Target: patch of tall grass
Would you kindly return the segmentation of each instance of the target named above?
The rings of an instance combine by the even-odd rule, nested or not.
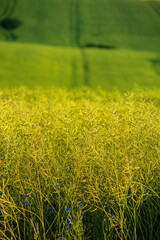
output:
[[[24,88],[0,91],[0,239],[9,240],[13,239],[20,240],[35,239],[39,240],[64,239],[74,239],[79,240],[90,239],[94,240],[119,239],[144,239],[158,240],[160,235],[160,103],[158,92],[140,92],[123,94],[116,92],[111,94],[101,91],[93,92],[87,89],[70,91],[59,89],[53,89],[49,91],[37,90],[31,90]]]

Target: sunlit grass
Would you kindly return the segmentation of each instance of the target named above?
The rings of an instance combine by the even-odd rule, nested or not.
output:
[[[19,87],[22,85],[31,88],[36,88],[40,86],[44,88],[49,88],[53,85],[59,87],[65,86],[66,88],[71,89],[84,86],[84,85],[96,90],[99,86],[105,90],[110,91],[114,91],[118,89],[123,92],[130,91],[135,87],[152,90],[160,88],[160,76],[158,71],[159,67],[159,56],[157,51],[156,53],[145,51],[137,51],[122,49],[109,50],[88,48],[84,49],[74,48],[54,47],[41,45],[0,42],[0,50],[1,54],[0,63],[0,88],[6,89],[5,88]]]
[[[111,94],[101,91],[93,92],[87,89],[70,91],[59,89],[53,89],[49,91],[37,90],[31,90],[23,88],[1,91],[0,96],[0,239],[36,239],[42,240],[55,239],[91,239],[95,240],[110,239],[158,239],[160,232],[160,181],[159,177],[160,167],[160,96],[159,92],[141,92],[122,94],[116,92]]]

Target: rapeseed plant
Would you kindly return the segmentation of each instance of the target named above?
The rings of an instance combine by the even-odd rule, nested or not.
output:
[[[68,239],[85,240],[90,238],[94,240],[111,239],[158,239],[160,232],[160,199],[160,157],[159,152],[160,144],[160,109],[158,93],[130,93],[123,95],[117,92],[110,94],[102,91],[96,92],[79,90],[71,92],[62,89],[45,92],[41,90],[28,90],[22,88],[2,92],[0,96],[0,169],[0,239],[15,239],[19,240],[36,239],[41,240],[56,239]],[[6,164],[2,164],[4,156]]]

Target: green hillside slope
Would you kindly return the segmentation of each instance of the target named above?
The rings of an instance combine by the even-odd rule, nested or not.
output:
[[[80,13],[81,20],[84,23],[82,29],[80,36],[81,44],[84,45],[88,43],[100,44],[113,47],[122,48],[129,48],[145,50],[160,50],[160,2],[150,1],[119,0],[83,0],[78,2],[82,3],[81,4],[81,15]]]
[[[0,33],[0,40],[8,39],[23,42],[30,42],[64,46],[71,46],[102,45],[107,47],[128,48],[159,51],[160,47],[159,41],[160,37],[160,16],[159,11],[160,3],[153,1],[109,0],[49,0],[45,1],[41,0],[21,0],[0,0],[0,4],[2,7],[0,11],[0,18],[1,20],[7,17],[11,17],[21,21],[21,25],[11,32],[5,31],[1,26]]]
[[[64,86],[70,88],[82,86],[84,85],[93,88],[102,87],[107,90],[112,90],[116,88],[126,91],[136,87],[142,87],[152,89],[160,87],[160,76],[158,70],[158,54],[150,52],[127,50],[119,50],[115,49],[111,51],[106,50],[90,49],[81,50],[80,48],[52,47],[42,45],[26,44],[12,43],[0,42],[0,50],[1,54],[0,61],[0,88],[19,86],[24,85],[32,88],[37,86],[48,87],[53,85],[58,86]]]
[[[50,87],[51,85],[66,86],[70,88],[84,85],[92,88],[103,87],[104,89],[111,90],[117,88],[124,91],[129,90],[137,86],[151,89],[160,87],[160,13],[159,11],[160,3],[156,1],[108,0],[49,0],[45,1],[39,0],[11,0],[0,0],[0,55],[0,87],[26,85],[30,87],[40,85],[44,87]],[[16,44],[6,42],[15,40]]]
[[[39,85],[43,87],[54,85],[62,86],[66,86],[73,87],[76,81],[76,86],[82,85],[81,81],[83,81],[82,64],[81,56],[78,49],[56,47],[52,47],[40,45],[28,44],[23,44],[0,42],[0,50],[1,54],[0,63],[0,87],[11,87],[25,85],[29,87],[33,87]],[[74,82],[71,81],[74,80]]]
[[[12,17],[20,20],[22,24],[18,28],[14,30],[14,35],[12,35],[1,28],[0,39],[13,40],[24,42],[41,43],[55,45],[70,45],[70,20],[69,9],[70,5],[68,0],[46,0],[48,1],[38,0],[33,1],[31,0],[22,0],[24,1],[15,0],[11,1],[11,0],[5,1],[7,0],[0,0],[0,6],[3,2],[3,7],[0,14],[1,20],[5,17]],[[13,7],[13,11],[10,15],[10,11]]]

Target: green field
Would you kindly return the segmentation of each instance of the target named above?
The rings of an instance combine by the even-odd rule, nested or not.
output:
[[[0,20],[9,17],[21,21],[21,25],[15,29],[8,31],[0,27],[0,51],[1,55],[0,60],[0,87],[26,84],[31,87],[39,85],[46,86],[65,86],[70,88],[85,85],[94,88],[101,87],[107,90],[119,89],[124,91],[132,89],[136,87],[155,88],[159,88],[160,80],[160,15],[158,14],[160,3],[157,1],[103,0],[73,0],[47,0],[46,2],[38,0],[33,1],[29,0],[18,1],[0,0],[1,7],[0,12]],[[17,43],[12,45],[9,41]],[[97,82],[97,75],[99,80]]]
[[[108,0],[49,0],[45,1],[39,0],[25,0],[21,1],[15,0],[0,0],[0,2],[3,7],[0,13],[0,17],[11,15],[13,17],[18,19],[23,23],[14,31],[17,36],[17,41],[24,42],[29,42],[63,46],[84,46],[88,44],[102,44],[119,48],[129,48],[141,50],[149,50],[160,51],[160,46],[159,42],[160,34],[160,17],[158,11],[160,4],[158,1],[114,0],[116,1]],[[15,7],[12,14],[7,14],[12,7],[13,3],[15,3]],[[8,4],[10,2],[10,7],[8,11],[2,11]],[[1,39],[5,38],[1,31]],[[157,11],[154,11],[156,6]]]
[[[118,89],[124,91],[132,90],[138,87],[148,89],[155,89],[160,88],[160,73],[158,67],[158,54],[156,53],[144,51],[122,50],[115,50],[109,51],[101,49],[93,49],[87,48],[82,51],[81,49],[68,47],[67,48],[61,47],[54,47],[41,45],[27,44],[23,44],[0,42],[0,49],[1,54],[0,63],[0,84],[1,88],[10,87],[14,87],[24,85],[33,88],[40,86],[45,88],[49,88],[52,86],[64,86],[70,89],[75,87],[86,86],[95,89],[99,87],[108,90],[113,90]]]

